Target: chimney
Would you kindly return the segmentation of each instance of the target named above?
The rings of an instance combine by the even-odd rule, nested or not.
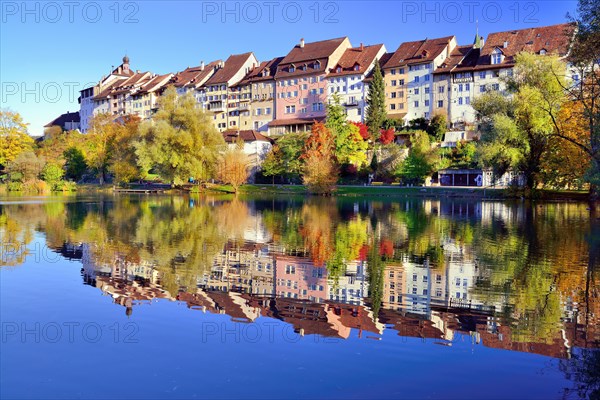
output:
[[[364,51],[364,45],[361,41],[360,46],[360,50],[361,52]]]
[[[200,70],[203,71],[205,67],[204,61],[201,61],[200,66]]]
[[[304,48],[304,44],[305,44],[304,38],[301,38],[300,41],[300,48]]]

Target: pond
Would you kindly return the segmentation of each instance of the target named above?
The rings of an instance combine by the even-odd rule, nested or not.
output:
[[[593,398],[600,395],[600,220],[591,216],[587,204],[473,201],[455,199],[266,197],[262,198],[82,195],[69,197],[3,198],[0,202],[1,265],[0,270],[0,310],[2,329],[0,364],[0,398],[546,398]]]

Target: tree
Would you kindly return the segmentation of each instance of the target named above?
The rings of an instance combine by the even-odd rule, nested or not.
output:
[[[86,160],[87,165],[93,169],[97,174],[101,185],[105,183],[108,171],[110,159],[114,148],[114,142],[117,126],[111,114],[107,113],[102,113],[93,116],[90,122],[90,128],[85,138]]]
[[[281,176],[291,179],[299,179],[303,169],[304,161],[302,158],[303,149],[308,137],[306,133],[289,133],[277,139],[276,145],[278,148],[278,157],[279,161],[276,170],[282,171]]]
[[[432,118],[429,125],[428,132],[432,138],[436,141],[442,141],[447,130],[447,123],[448,125],[447,118],[445,112],[437,112]]]
[[[381,131],[379,141],[384,145],[389,144],[393,142],[395,138],[395,129],[393,128],[390,128],[386,129],[382,129]]]
[[[42,159],[37,157],[33,151],[29,150],[21,153],[12,161],[7,164],[6,169],[8,174],[9,180],[23,182],[37,180],[46,162]]]
[[[478,150],[478,158],[483,164],[492,166],[496,174],[500,175],[511,169],[524,175],[527,189],[532,190],[536,189],[540,181],[541,163],[543,155],[549,148],[550,138],[555,132],[552,121],[552,116],[558,113],[565,99],[560,76],[564,82],[565,64],[555,56],[544,56],[527,53],[521,53],[516,56],[516,63],[513,76],[507,80],[507,88],[513,95],[512,99],[503,97],[500,93],[488,92],[474,101],[473,106],[478,113],[483,126],[482,140]]]
[[[140,137],[135,145],[139,165],[146,171],[152,168],[158,173],[161,178],[176,185],[180,185],[193,178],[199,181],[206,181],[216,176],[219,157],[225,145],[223,137],[215,128],[208,116],[200,109],[196,107],[196,99],[190,94],[178,97],[174,88],[169,87],[159,101],[159,108],[152,120],[143,122],[140,127]]]
[[[437,151],[431,147],[429,136],[426,131],[416,131],[411,138],[411,147],[405,160],[398,165],[396,174],[400,176],[406,183],[421,184],[425,181],[425,178],[429,176],[434,172],[436,165],[439,161],[439,157]]]
[[[219,179],[224,183],[231,185],[235,193],[237,193],[239,186],[247,182],[248,176],[248,162],[246,154],[243,151],[243,141],[238,141],[234,149],[229,149],[224,152],[219,164]]]
[[[41,172],[41,177],[45,182],[49,184],[53,190],[59,182],[60,183],[64,175],[64,171],[61,166],[53,162],[48,162],[44,167]]]
[[[5,166],[9,163],[17,158],[22,152],[30,151],[33,147],[34,142],[27,132],[27,124],[24,123],[21,116],[17,113],[0,110],[0,165]]]
[[[379,61],[375,59],[375,64],[373,72],[372,80],[369,86],[367,97],[367,101],[368,107],[366,113],[366,123],[371,137],[377,139],[379,136],[380,130],[387,115],[385,100],[385,87],[382,73],[379,65]]]
[[[87,165],[85,161],[85,157],[80,149],[75,147],[70,147],[64,151],[63,155],[65,159],[65,176],[67,179],[71,179],[76,182],[80,180],[87,169]]]
[[[271,176],[274,184],[275,176],[283,176],[285,172],[285,166],[283,162],[283,153],[279,145],[275,144],[267,154],[262,164],[262,174],[265,176]]]
[[[354,125],[359,129],[359,133],[363,139],[364,140],[366,141],[370,139],[370,136],[368,128],[364,123],[360,122],[352,122],[353,126]]]
[[[358,168],[366,162],[366,152],[368,145],[363,139],[357,126],[348,122],[346,116],[344,108],[340,103],[340,95],[334,94],[330,102],[327,106],[327,113],[326,126],[333,136],[335,143],[335,155],[339,164],[352,164]]]
[[[140,170],[138,165],[135,144],[138,136],[139,126],[141,121],[139,117],[134,115],[126,115],[123,120],[123,123],[116,127],[115,132],[115,136],[113,142],[113,148],[109,162],[109,171],[113,173],[115,177],[115,181],[119,183],[127,183],[140,177]]]
[[[304,148],[302,157],[304,161],[303,176],[303,181],[311,193],[320,194],[327,194],[333,192],[338,176],[338,169],[335,160],[335,139],[329,130],[324,124],[316,122],[313,126],[309,137]]]

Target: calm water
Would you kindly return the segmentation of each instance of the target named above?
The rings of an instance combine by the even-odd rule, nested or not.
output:
[[[5,198],[0,203],[0,234],[2,239],[0,277],[2,335],[0,361],[0,398],[189,398],[383,398],[600,398],[600,220],[590,215],[585,204],[472,202],[453,200],[400,199],[396,200],[267,198],[259,199],[101,196],[62,198]]]

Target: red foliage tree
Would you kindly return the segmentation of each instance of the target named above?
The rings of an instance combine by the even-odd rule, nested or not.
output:
[[[394,249],[392,240],[387,239],[385,239],[381,241],[380,246],[380,255],[388,257],[392,257],[394,253]]]
[[[359,128],[359,132],[361,136],[364,140],[368,140],[370,138],[370,134],[369,134],[367,125],[361,122],[352,122],[352,124],[353,124]]]
[[[393,142],[395,137],[395,130],[394,128],[390,128],[388,129],[382,129],[380,132],[380,139],[379,139],[382,144],[388,144]]]

